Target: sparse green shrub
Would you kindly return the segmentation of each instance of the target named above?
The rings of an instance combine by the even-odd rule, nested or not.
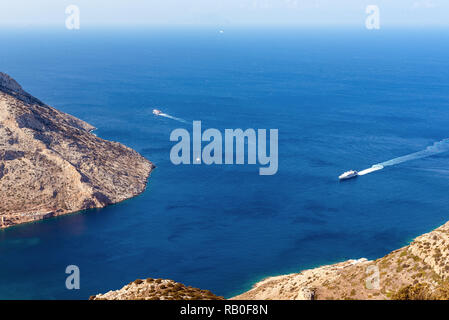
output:
[[[412,285],[408,285],[400,289],[395,293],[392,295],[392,299],[395,300],[431,300],[432,295],[428,284],[419,283]]]

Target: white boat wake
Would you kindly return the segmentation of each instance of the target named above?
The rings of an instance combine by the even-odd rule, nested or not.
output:
[[[449,139],[444,139],[444,140],[437,142],[423,150],[403,156],[399,157],[380,163],[373,165],[372,167],[358,172],[359,176],[368,174],[372,172],[380,170],[387,166],[391,166],[405,162],[418,159],[424,158],[445,152],[449,151]]]
[[[165,113],[161,113],[157,115],[160,116],[164,117],[180,122],[184,123],[188,123],[187,121],[181,118],[178,118]]]
[[[180,122],[184,123],[188,123],[187,121],[181,118],[178,118],[165,113],[157,109],[153,109],[153,114],[157,116],[161,116],[167,118]]]
[[[372,167],[358,172],[358,175],[361,176],[380,170],[384,168],[382,165],[376,164],[378,165],[373,165]]]

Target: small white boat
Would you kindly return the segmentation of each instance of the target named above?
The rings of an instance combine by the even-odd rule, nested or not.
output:
[[[162,111],[157,109],[153,109],[153,114],[158,115],[159,115],[163,112]]]
[[[358,176],[358,172],[354,170],[350,170],[350,171],[345,172],[339,176],[340,181],[341,180],[344,180],[354,178]]]

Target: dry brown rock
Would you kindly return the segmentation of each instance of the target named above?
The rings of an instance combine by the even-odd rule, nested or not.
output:
[[[145,280],[139,279],[132,282],[120,289],[115,291],[110,291],[104,294],[99,294],[90,297],[90,300],[223,300],[223,297],[217,296],[208,290],[203,290],[191,287],[171,280],[163,279],[155,279],[149,278]]]
[[[252,289],[231,299],[242,299],[246,300],[263,299],[277,300],[312,299],[358,299],[369,300],[394,299],[401,296],[412,296],[408,293],[419,292],[412,298],[421,299],[426,295],[432,299],[449,299],[449,221],[442,226],[430,232],[418,237],[409,245],[396,250],[381,258],[371,261],[364,259],[352,260],[302,271],[298,273],[267,278],[254,285]],[[418,289],[425,288],[425,295]]]
[[[95,128],[89,124],[72,116],[59,111],[47,105],[25,92],[17,82],[4,73],[0,73],[0,228],[91,208],[98,208],[125,200],[141,193],[145,188],[148,177],[154,167],[152,163],[133,150],[117,142],[106,141],[91,133]]]
[[[419,236],[409,245],[394,251],[383,257],[376,260],[368,260],[364,258],[327,265],[291,274],[272,277],[267,278],[255,284],[252,289],[230,299],[233,300],[326,300],[348,299],[373,300],[396,299],[433,299],[449,300],[449,281],[448,277],[449,263],[449,221],[442,226],[426,234]],[[90,298],[99,300],[104,299],[128,300],[141,299],[213,299],[214,297],[209,291],[186,287],[171,280],[153,279],[142,280],[138,279],[119,290],[97,295]]]

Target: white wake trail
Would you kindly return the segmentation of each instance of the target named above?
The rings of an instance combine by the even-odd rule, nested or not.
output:
[[[161,113],[159,114],[158,115],[158,116],[162,116],[176,121],[184,123],[188,123],[187,121],[181,118],[178,118],[165,113]]]
[[[380,170],[384,168],[383,166],[378,164],[379,165],[374,165],[370,168],[360,171],[358,173],[359,176],[365,175],[373,172],[376,171]]]
[[[403,156],[399,157],[374,165],[370,168],[358,172],[358,175],[365,175],[372,172],[380,170],[387,166],[391,166],[405,162],[418,159],[424,158],[445,152],[449,151],[449,139],[444,139],[444,140],[437,142],[423,150]]]

